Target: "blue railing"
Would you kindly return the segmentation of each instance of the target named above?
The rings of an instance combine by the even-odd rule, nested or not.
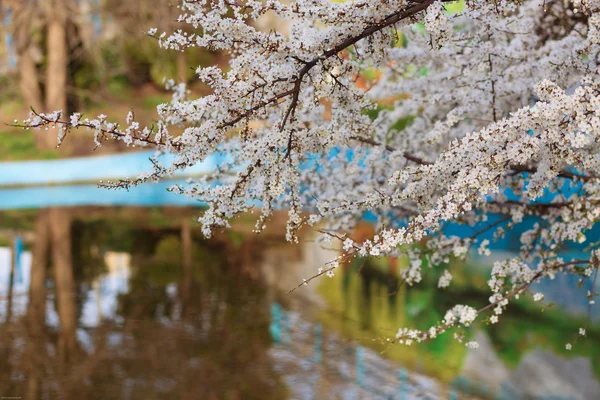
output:
[[[122,178],[133,178],[142,173],[152,171],[152,164],[149,159],[155,155],[154,151],[143,151],[99,156],[52,160],[41,160],[10,162],[0,162],[0,187],[7,186],[56,185],[78,182],[98,182],[102,180],[114,180]],[[175,174],[175,177],[203,175],[214,171],[218,165],[226,160],[225,156],[215,154],[204,161]],[[158,160],[166,166],[170,165],[174,160],[174,156],[165,154],[158,157]]]

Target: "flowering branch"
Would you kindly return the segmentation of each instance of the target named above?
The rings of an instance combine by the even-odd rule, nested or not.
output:
[[[555,272],[556,268],[576,275],[582,271],[561,259],[561,251],[571,244],[585,242],[587,233],[600,218],[600,73],[600,3],[596,0],[549,2],[543,0],[467,1],[463,11],[448,13],[445,0],[358,0],[336,3],[326,0],[297,0],[286,4],[277,0],[183,0],[179,22],[189,25],[189,30],[169,33],[148,32],[163,48],[181,51],[194,46],[229,55],[228,70],[214,66],[197,68],[198,79],[211,89],[210,94],[195,99],[183,84],[167,81],[167,88],[173,91],[172,101],[159,106],[157,127],[143,128],[129,114],[126,128],[106,121],[105,115],[91,120],[75,114],[66,122],[59,113],[33,115],[20,126],[31,129],[61,126],[59,144],[70,129],[83,128],[94,132],[96,145],[109,138],[125,141],[126,145],[151,145],[176,156],[170,166],[154,162],[152,172],[110,185],[125,188],[144,182],[159,180],[220,152],[228,155],[213,174],[200,181],[169,188],[173,191],[209,204],[199,221],[207,237],[216,229],[229,227],[229,220],[255,207],[261,210],[254,231],[261,233],[276,208],[288,209],[287,240],[297,243],[299,230],[308,225],[319,231],[322,243],[342,242],[343,252],[330,266],[298,286],[324,274],[331,276],[339,262],[359,256],[407,256],[410,265],[399,272],[401,280],[410,286],[421,282],[423,259],[436,266],[453,258],[465,260],[475,245],[480,256],[492,255],[488,244],[520,226],[527,215],[538,219],[534,227],[521,233],[519,251],[514,260],[494,266],[490,282],[495,310],[512,291]],[[368,211],[377,221],[374,237],[355,242],[348,236]],[[446,321],[472,322],[478,311],[461,304],[448,315]],[[457,224],[471,227],[476,233],[459,237],[448,233],[447,227]],[[266,13],[287,24],[285,29],[263,28]],[[451,273],[444,270],[437,285],[442,289],[451,284]],[[488,223],[488,216],[499,214],[498,222]],[[507,292],[508,276],[514,281]]]

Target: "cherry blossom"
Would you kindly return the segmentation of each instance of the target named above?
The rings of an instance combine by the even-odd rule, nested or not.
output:
[[[339,241],[344,254],[316,274],[332,276],[336,266],[357,256],[406,257],[409,261],[399,275],[409,285],[420,284],[423,273],[438,273],[440,289],[451,285],[451,273],[424,268],[470,257],[472,248],[483,257],[494,256],[491,244],[530,218],[536,218],[536,225],[522,233],[520,251],[514,258],[495,262],[488,282],[491,292],[488,305],[478,310],[462,304],[451,309],[440,323],[423,332],[401,327],[395,339],[407,345],[436,337],[452,327],[459,329],[472,325],[481,313],[490,313],[489,321],[494,325],[511,299],[530,293],[532,284],[564,272],[595,280],[600,260],[597,249],[584,259],[564,259],[561,253],[569,243],[588,243],[586,234],[600,217],[600,73],[600,0],[467,0],[461,12],[448,12],[448,0],[359,0],[340,2],[325,0],[183,0],[179,21],[190,26],[188,31],[165,32],[147,31],[163,48],[178,51],[193,47],[222,52],[230,58],[227,70],[216,66],[196,68],[197,78],[211,89],[211,93],[195,99],[184,85],[169,80],[165,86],[174,93],[170,102],[157,106],[158,122],[152,127],[142,127],[130,112],[123,127],[104,116],[90,120],[77,113],[67,118],[59,111],[51,114],[33,113],[23,124],[27,129],[60,126],[59,144],[71,129],[89,129],[97,146],[110,139],[122,140],[127,146],[152,146],[159,153],[173,153],[176,159],[168,166],[153,158],[153,170],[134,179],[106,184],[112,187],[124,187],[162,179],[220,152],[229,155],[212,174],[183,186],[172,186],[171,191],[206,202],[209,206],[199,219],[205,236],[229,226],[231,219],[252,210],[257,212],[256,233],[264,231],[275,209],[288,209],[287,240],[295,243],[302,228],[319,230],[323,244]],[[377,235],[359,242],[349,236],[367,212],[376,219]],[[285,23],[287,30],[260,29],[259,21],[268,14]],[[447,233],[452,223],[472,227],[474,234],[466,237]],[[544,293],[535,293],[532,300],[541,301]],[[596,293],[587,294],[592,306]]]

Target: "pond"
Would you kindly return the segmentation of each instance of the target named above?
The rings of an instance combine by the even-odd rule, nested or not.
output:
[[[446,309],[457,303],[482,304],[487,301],[486,268],[482,262],[449,266],[456,279],[448,292],[435,290],[435,278],[410,288],[399,283],[398,272],[403,260],[358,259],[340,269],[333,278],[322,278],[287,295],[287,291],[315,273],[318,267],[336,255],[336,249],[323,249],[307,234],[298,246],[282,243],[277,230],[282,228],[283,217],[273,221],[273,230],[259,236],[251,234],[251,217],[207,241],[192,220],[200,210],[186,207],[76,207],[57,209],[6,211],[0,213],[0,348],[0,393],[23,398],[206,399],[374,399],[461,399],[478,398],[511,399],[593,399],[600,393],[600,330],[595,313],[585,339],[579,341],[570,353],[564,349],[585,322],[586,311],[572,282],[560,277],[543,289],[558,301],[554,308],[522,300],[514,305],[496,327],[478,323],[466,334],[478,341],[481,348],[471,351],[445,334],[435,341],[410,347],[386,344],[400,326],[425,328],[442,317]],[[17,236],[25,243],[15,268],[11,269],[12,246]],[[51,248],[39,248],[44,237]]]

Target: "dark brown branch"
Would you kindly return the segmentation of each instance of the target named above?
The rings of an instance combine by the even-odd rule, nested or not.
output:
[[[231,120],[227,121],[217,127],[221,129],[234,126],[235,124],[243,119],[248,118],[254,114],[258,110],[278,100],[286,97],[293,93],[293,90],[288,90],[277,95],[267,100],[261,102],[255,106],[247,110],[241,114]]]
[[[480,235],[499,225],[508,221],[512,218],[511,216],[507,216],[487,226],[476,232],[470,236],[470,239],[474,239]]]
[[[115,137],[124,137],[128,135],[118,129],[118,124],[114,124],[114,128],[110,130],[101,127],[99,128],[95,125],[79,121],[75,127],[70,121],[58,120],[52,120],[45,115],[37,112],[33,109],[30,110],[43,121],[38,124],[32,125],[6,124],[9,126],[20,128],[39,128],[50,125],[62,125],[66,129],[85,127],[91,130],[98,131],[103,135],[111,135]],[[156,146],[165,146],[168,144],[178,150],[181,148],[182,144],[174,141],[168,142],[152,140],[150,137],[146,137],[141,130],[138,130],[133,132],[131,136],[133,140]]]
[[[573,180],[578,179],[586,182],[594,179],[594,177],[585,175],[581,175],[569,172],[564,170],[559,172],[558,176],[564,178]],[[537,172],[537,167],[531,167],[523,165],[510,165],[510,169],[518,173],[528,172],[529,173],[533,173]]]
[[[594,176],[582,175],[577,174],[562,170],[558,174],[558,176],[564,178],[573,180],[577,179],[582,181],[587,182],[595,178]],[[393,152],[397,150],[397,149],[391,146],[382,144],[372,139],[355,136],[351,136],[350,139],[375,146],[384,146],[387,151]],[[537,172],[537,167],[533,166],[519,165],[510,165],[508,168],[516,173],[533,173]],[[434,164],[431,162],[425,160],[406,152],[403,154],[405,158],[419,164],[428,165]]]
[[[386,150],[392,152],[397,150],[393,147],[388,145],[384,145],[374,140],[369,138],[365,138],[357,136],[351,136],[350,139],[375,146],[385,146]],[[404,152],[403,155],[405,158],[418,164],[425,165],[432,165],[433,163],[413,155],[407,152]]]
[[[581,264],[589,264],[592,262],[589,260],[574,260],[569,262],[568,262],[547,268],[545,268],[537,272],[530,281],[523,284],[513,290],[500,299],[481,308],[477,310],[477,314],[479,314],[498,305],[502,301],[510,298],[520,293],[526,289],[530,286],[537,280],[550,270],[558,270],[570,266]]]
[[[336,46],[325,52],[321,55],[309,61],[301,61],[304,65],[290,83],[293,83],[293,88],[277,95],[268,100],[262,102],[234,118],[225,122],[218,127],[222,128],[231,127],[241,120],[250,117],[258,110],[282,98],[293,96],[280,126],[280,130],[283,130],[289,119],[293,117],[298,102],[302,84],[304,78],[310,71],[314,67],[319,63],[336,55],[361,40],[397,23],[402,20],[409,18],[428,8],[432,4],[436,1],[448,2],[452,0],[423,0],[421,1],[413,1],[414,5],[406,9],[397,12],[363,30],[360,34],[346,39]]]

